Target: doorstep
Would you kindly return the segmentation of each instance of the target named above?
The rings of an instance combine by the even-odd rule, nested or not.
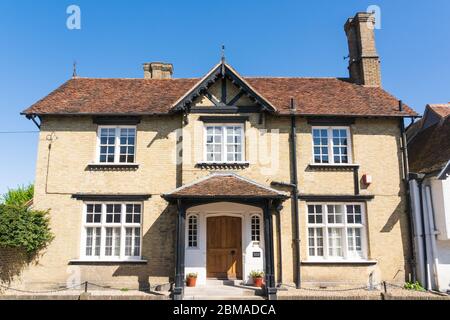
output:
[[[244,285],[242,280],[207,280],[207,284],[194,287],[185,287],[184,300],[265,300],[264,291],[260,288]]]

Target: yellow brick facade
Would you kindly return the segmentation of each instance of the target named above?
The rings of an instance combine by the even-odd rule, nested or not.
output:
[[[90,170],[87,165],[94,162],[97,145],[97,126],[89,116],[66,117],[43,117],[39,145],[36,174],[35,208],[51,210],[51,227],[56,237],[36,264],[28,266],[14,284],[26,287],[53,288],[69,282],[87,281],[117,287],[134,288],[173,282],[175,259],[175,236],[176,208],[160,197],[181,185],[189,183],[214,171],[226,171],[202,169],[196,166],[203,156],[203,124],[199,118],[201,114],[188,114],[188,124],[183,124],[182,115],[145,117],[137,127],[136,158],[139,168],[135,170]],[[360,165],[359,180],[363,174],[371,174],[374,182],[366,189],[361,189],[361,194],[374,195],[374,199],[366,202],[368,259],[377,263],[368,265],[340,264],[323,265],[306,263],[302,265],[302,281],[318,283],[350,283],[367,284],[370,273],[377,281],[403,282],[408,275],[408,229],[404,192],[401,176],[401,157],[399,119],[368,119],[358,118],[350,128],[352,138],[353,162]],[[80,251],[83,202],[72,198],[75,193],[110,194],[152,194],[151,198],[144,202],[142,257],[148,263],[136,264],[104,263],[73,265],[68,262],[80,259]],[[260,114],[241,114],[249,117],[245,124],[246,138],[246,158],[250,163],[247,168],[231,170],[238,174],[268,186],[273,181],[290,182],[289,140],[290,121],[288,117],[264,116],[261,122]],[[307,169],[312,160],[312,138],[311,127],[305,118],[298,118],[298,174],[300,194],[354,195],[353,173],[348,171],[320,171]],[[294,267],[293,224],[290,198],[284,202],[279,216],[274,212],[275,279],[288,284],[294,283]],[[301,258],[307,260],[306,202],[300,201]],[[183,148],[183,162],[177,165],[177,141],[180,141],[181,131],[184,138],[178,148]],[[281,230],[277,227],[278,218]],[[266,143],[270,148],[262,147]]]

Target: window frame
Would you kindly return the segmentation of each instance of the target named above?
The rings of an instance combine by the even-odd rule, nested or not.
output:
[[[262,220],[260,215],[258,214],[252,214],[250,217],[250,239],[252,243],[257,243],[257,244],[261,243],[262,235]],[[255,217],[258,218],[258,240],[254,240],[253,237],[253,220]]]
[[[203,155],[204,163],[211,164],[215,163],[222,164],[246,164],[246,147],[245,149],[246,142],[246,138],[245,123],[204,123],[203,130],[204,131],[203,136]],[[240,127],[242,131],[241,142],[241,161],[228,161],[227,158],[227,127]],[[208,161],[207,154],[208,156],[207,147],[208,144],[207,141],[208,132],[207,134],[208,127],[221,127],[222,129],[221,157],[221,161]]]
[[[319,203],[311,202],[306,204],[306,208],[305,212],[307,213],[306,219],[307,239],[307,262],[363,262],[368,261],[368,244],[366,211],[366,207],[365,203],[355,202],[335,202]],[[343,257],[329,255],[329,228],[337,228],[342,230],[342,240],[341,245]],[[309,229],[322,229],[323,247],[323,256],[310,256],[310,244]],[[351,228],[361,230],[361,249],[360,254],[349,254],[348,229]],[[343,207],[343,223],[328,223],[328,206],[333,206],[339,205]],[[360,206],[361,210],[361,223],[348,223],[347,216],[347,206]],[[308,206],[322,206],[322,223],[309,223],[309,215]],[[314,245],[314,251],[317,252],[317,244]]]
[[[354,164],[352,142],[353,140],[351,136],[351,128],[348,126],[319,126],[315,125],[317,126],[312,126],[311,130],[312,144],[312,165],[322,165],[324,166],[329,165],[338,166],[342,165],[343,166]],[[348,162],[344,163],[335,163],[334,158],[333,129],[342,130],[346,129],[347,135],[347,154]],[[314,138],[314,130],[323,130],[326,129],[328,134],[327,141],[328,157],[329,161],[328,163],[318,162],[315,161],[315,154],[314,147],[315,149]]]
[[[196,250],[200,249],[200,215],[195,213],[193,213],[188,215],[187,214],[186,221],[187,221],[186,226],[186,249],[191,250]],[[190,226],[189,224],[191,216],[196,218],[196,226],[197,230],[196,239],[196,246],[190,246],[189,236]]]
[[[142,202],[130,201],[87,201],[83,203],[82,225],[80,247],[80,257],[82,261],[115,262],[140,261],[142,260],[143,223],[144,209],[144,205]],[[125,256],[126,228],[140,228],[140,236],[139,256]],[[120,251],[119,256],[106,256],[106,228],[120,228]],[[100,256],[90,256],[86,255],[87,233],[87,228],[101,228],[100,249]],[[112,204],[121,204],[121,212],[120,223],[107,223],[106,221],[107,215],[106,206]],[[126,223],[126,205],[141,205],[140,219],[140,223]],[[101,218],[100,222],[87,223],[87,209],[88,205],[101,205]],[[111,250],[114,254],[114,245]]]
[[[98,125],[97,132],[97,145],[95,155],[95,159],[94,163],[100,165],[132,165],[137,164],[137,125]],[[121,129],[135,129],[134,146],[134,162],[120,162],[120,146],[121,148],[120,137],[121,137],[120,132]],[[101,150],[101,129],[115,129],[114,162],[100,162]]]

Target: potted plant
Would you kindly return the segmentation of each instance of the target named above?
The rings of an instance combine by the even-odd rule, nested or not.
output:
[[[255,287],[259,287],[259,288],[263,287],[263,283],[264,273],[263,271],[259,271],[253,270],[255,271],[251,271],[250,276],[251,278],[252,276],[253,282]]]
[[[187,287],[194,287],[196,286],[196,282],[198,274],[196,273],[191,273],[187,274]]]

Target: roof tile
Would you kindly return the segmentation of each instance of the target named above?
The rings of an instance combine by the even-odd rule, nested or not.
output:
[[[110,79],[76,78],[68,81],[44,98],[22,112],[27,115],[36,114],[40,115],[53,114],[168,114],[174,103],[197,83],[200,79]],[[275,106],[280,114],[290,114],[290,97],[295,98],[297,105],[297,114],[303,115],[368,116],[413,116],[418,115],[406,105],[403,112],[398,111],[398,100],[383,89],[359,86],[337,78],[244,78],[250,85]]]
[[[257,183],[234,174],[213,174],[183,187],[163,196],[167,199],[174,198],[213,198],[218,197],[253,198],[257,197],[276,198],[280,198],[287,197],[287,195],[274,189],[260,185]]]
[[[416,173],[431,173],[442,169],[450,159],[450,117],[447,118],[419,132],[409,144],[408,149],[410,164],[410,171]]]

